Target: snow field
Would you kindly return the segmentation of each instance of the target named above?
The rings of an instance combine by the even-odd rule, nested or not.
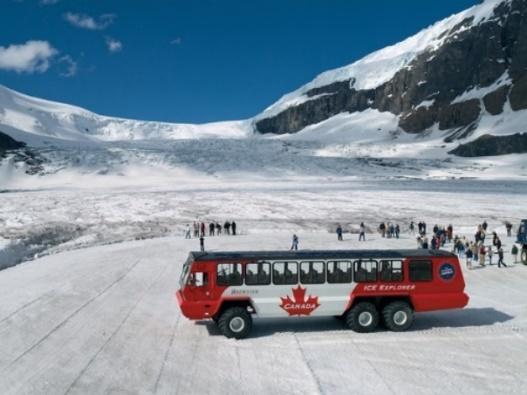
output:
[[[0,390],[3,394],[78,393],[257,393],[323,393],[406,394],[411,392],[437,394],[448,392],[465,394],[522,393],[527,383],[523,370],[527,357],[526,329],[527,325],[526,292],[527,268],[521,265],[499,270],[496,266],[464,272],[471,304],[463,310],[418,314],[411,332],[395,333],[380,330],[371,334],[358,334],[344,328],[340,321],[329,318],[280,319],[255,319],[252,337],[241,342],[224,338],[211,321],[192,322],[181,316],[174,297],[182,264],[188,251],[197,248],[198,242],[177,237],[126,243],[62,253],[0,271],[0,288],[6,291],[0,301]],[[207,247],[213,250],[275,249],[289,247],[291,232],[206,239]],[[304,231],[299,233],[301,248],[358,248],[357,235],[345,235],[345,242],[337,242],[334,234]],[[405,234],[402,239],[384,239],[370,233],[362,248],[412,248],[415,240]],[[507,253],[504,261],[511,263]],[[505,245],[512,240],[503,238]]]
[[[285,177],[281,180],[250,178],[181,178],[178,183],[164,183],[155,178],[145,179],[158,185],[147,188],[96,188],[94,183],[88,183],[89,189],[57,189],[15,192],[0,194],[0,235],[4,240],[0,246],[0,267],[45,254],[98,245],[137,239],[183,235],[186,224],[197,220],[225,222],[235,220],[241,232],[248,234],[272,233],[278,229],[290,231],[330,231],[340,222],[346,230],[356,230],[362,220],[371,229],[375,229],[381,221],[396,221],[405,229],[411,221],[425,220],[429,225],[453,223],[454,229],[473,234],[477,224],[486,219],[492,228],[504,233],[504,220],[518,225],[522,215],[517,209],[523,206],[527,188],[527,184],[520,181],[447,180],[441,181],[406,180],[358,181],[351,178],[314,178]]]

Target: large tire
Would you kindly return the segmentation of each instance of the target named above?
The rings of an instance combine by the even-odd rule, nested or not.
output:
[[[522,250],[521,255],[521,260],[524,265],[527,265],[527,248],[524,247]]]
[[[241,339],[248,336],[252,327],[252,318],[245,307],[233,307],[224,311],[219,318],[218,322],[218,326],[223,335],[229,338]]]
[[[375,330],[379,323],[379,313],[376,308],[374,304],[367,302],[360,302],[357,304],[346,313],[345,319],[347,326],[351,329],[356,332],[363,333],[371,332]]]
[[[397,301],[389,303],[384,309],[382,313],[383,317],[383,321],[386,328],[392,331],[399,332],[408,330],[411,326],[413,324],[414,316],[412,308],[410,307],[408,303],[401,301]]]

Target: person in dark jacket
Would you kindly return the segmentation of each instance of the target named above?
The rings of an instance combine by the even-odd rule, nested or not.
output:
[[[293,235],[293,236],[291,248],[289,249],[294,250],[298,250],[298,246],[299,240],[296,234]]]
[[[231,226],[230,222],[226,221],[224,224],[224,230],[226,235],[230,235],[230,226]]]
[[[204,235],[201,235],[199,239],[200,241],[200,251],[204,252],[205,251],[204,240]]]
[[[211,222],[209,225],[209,236],[214,236],[215,234],[215,226],[214,222]]]
[[[233,221],[232,220],[231,227],[232,231],[232,235],[236,235],[236,226],[237,226],[235,222]]]
[[[205,224],[203,221],[200,226],[200,234],[203,238],[205,235]]]
[[[508,267],[507,266],[503,261],[504,251],[503,253],[503,248],[500,247],[498,251],[498,268],[502,268],[501,267],[502,264],[504,267]]]
[[[343,232],[342,228],[340,224],[338,224],[336,231],[338,241],[343,241],[343,237],[342,236]]]
[[[221,235],[222,226],[218,223],[215,224],[216,232],[216,233],[218,236]]]

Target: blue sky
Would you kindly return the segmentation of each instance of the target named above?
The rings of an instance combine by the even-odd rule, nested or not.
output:
[[[31,95],[78,105],[101,114],[151,120],[198,123],[221,120],[243,119],[257,114],[284,94],[299,87],[323,71],[348,64],[375,50],[402,40],[436,21],[476,4],[477,0],[406,1],[380,0],[373,1],[337,0],[199,0],[0,0],[0,84]]]

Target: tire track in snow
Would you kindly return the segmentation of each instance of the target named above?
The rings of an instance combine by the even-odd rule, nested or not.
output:
[[[323,394],[322,386],[320,382],[311,365],[307,359],[303,349],[299,341],[296,333],[294,333],[293,336],[300,352],[302,359],[311,375],[316,385],[319,394]]]
[[[168,346],[165,352],[163,362],[158,375],[156,379],[153,391],[153,393],[157,393],[159,384],[162,376],[171,350],[173,346],[176,335],[177,329],[180,321],[181,315],[181,314],[176,315],[176,319],[172,329],[171,338]]]
[[[157,282],[165,273],[170,265],[166,265],[164,269],[152,282],[143,292],[141,296],[134,304],[127,313],[116,328],[96,352],[90,359],[86,365],[84,366],[65,392],[64,391],[64,395],[69,394],[84,374],[89,368],[105,348],[119,332],[134,311]],[[139,261],[133,266],[135,267]]]
[[[12,312],[5,317],[1,319],[0,320],[0,324],[1,324],[8,320],[15,315],[30,306],[37,302],[43,298],[50,295],[51,294],[53,294],[53,292],[46,292],[23,305]]]
[[[65,325],[74,317],[85,308],[112,288],[125,278],[138,264],[141,260],[139,259],[132,265],[128,268],[124,274],[119,277],[96,295],[91,298],[74,311],[42,337],[39,341],[34,344],[11,362],[7,367],[11,367],[21,359],[41,344],[55,332],[61,328]]]

